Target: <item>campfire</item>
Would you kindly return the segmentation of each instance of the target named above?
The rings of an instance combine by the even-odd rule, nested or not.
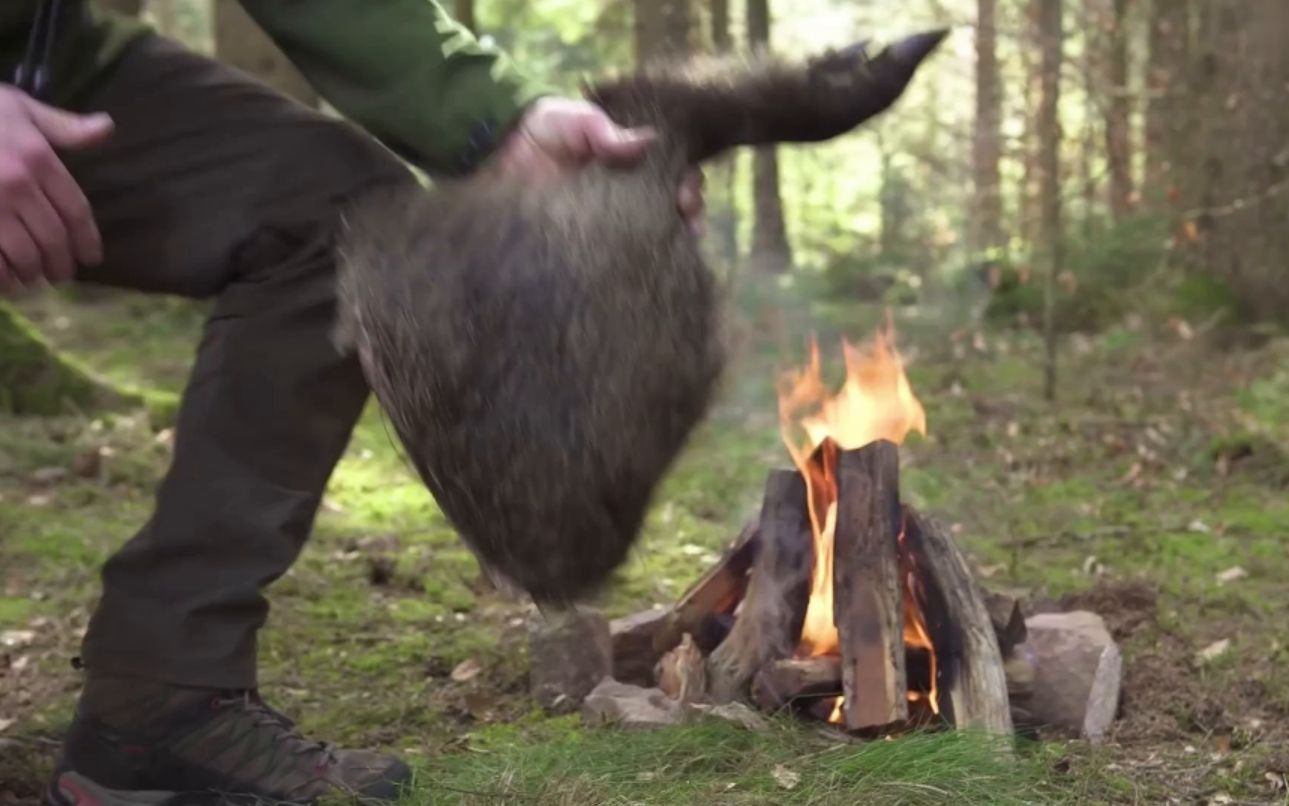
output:
[[[1017,600],[982,589],[948,530],[900,499],[900,447],[911,432],[928,435],[926,413],[908,381],[889,321],[864,345],[841,341],[846,379],[835,392],[823,380],[819,346],[812,341],[806,366],[783,374],[778,388],[780,431],[791,465],[769,471],[758,516],[673,606],[619,618],[610,626],[582,614],[538,637],[533,644],[533,690],[546,706],[580,703],[588,718],[644,725],[672,719],[686,707],[702,710],[755,706],[765,712],[788,713],[858,736],[883,735],[916,728],[979,730],[1009,736],[1017,725],[1058,725],[1091,737],[1104,734],[1118,706],[1119,653],[1096,614],[1077,612],[1024,618]]]

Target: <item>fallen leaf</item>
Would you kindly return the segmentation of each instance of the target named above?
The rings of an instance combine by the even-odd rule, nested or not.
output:
[[[1175,317],[1169,320],[1169,327],[1177,337],[1183,340],[1188,341],[1192,339],[1194,335],[1193,328],[1183,319]]]
[[[456,666],[451,673],[451,679],[456,682],[461,683],[467,682],[478,676],[483,669],[476,659],[467,659]]]
[[[47,506],[53,499],[52,495],[44,494],[35,494],[28,497],[27,504],[31,506],[38,507]]]
[[[0,718],[0,732],[4,732],[6,730],[16,722],[16,719],[6,718]]]
[[[1125,484],[1131,483],[1140,477],[1143,469],[1142,463],[1136,462],[1131,467],[1127,473],[1120,479],[1120,483]]]
[[[13,648],[25,646],[33,642],[35,637],[35,632],[28,630],[8,630],[0,633],[0,645]]]
[[[30,655],[22,655],[15,659],[10,664],[10,669],[15,672],[21,672],[30,664]]]
[[[775,766],[772,771],[772,775],[778,785],[782,788],[790,790],[796,787],[800,781],[800,774],[787,768],[784,765],[780,764]]]
[[[1284,774],[1273,772],[1266,772],[1265,777],[1269,782],[1273,792],[1281,792],[1289,790],[1289,782]]]
[[[1189,532],[1206,534],[1212,531],[1210,527],[1202,521],[1197,518],[1189,523],[1187,528]]]
[[[1217,583],[1221,585],[1239,580],[1248,576],[1248,572],[1240,566],[1234,566],[1217,574],[1216,579]]]
[[[1221,804],[1229,804],[1233,802],[1232,797],[1224,793],[1219,793],[1212,798],[1209,802],[1215,806]]]
[[[1199,653],[1200,658],[1205,661],[1211,661],[1228,651],[1230,644],[1230,639],[1222,639],[1211,644]]]
[[[1229,734],[1217,735],[1215,742],[1216,748],[1218,753],[1224,755],[1230,753],[1232,741]]]

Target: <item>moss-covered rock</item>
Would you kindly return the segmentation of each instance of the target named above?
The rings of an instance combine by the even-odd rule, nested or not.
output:
[[[52,415],[76,411],[87,411],[119,408],[142,403],[138,395],[118,388],[96,377],[90,370],[74,360],[59,353],[26,318],[10,307],[0,303],[0,411],[22,415]]]

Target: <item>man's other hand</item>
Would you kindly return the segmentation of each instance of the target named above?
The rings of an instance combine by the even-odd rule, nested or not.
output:
[[[0,295],[9,295],[45,281],[54,285],[72,279],[77,265],[96,265],[102,258],[101,238],[86,197],[56,153],[56,149],[77,149],[89,147],[105,139],[112,132],[112,121],[104,114],[81,116],[44,105],[11,86],[0,84]]]
[[[609,163],[630,164],[641,160],[656,137],[649,129],[626,129],[615,124],[601,108],[589,102],[570,98],[543,97],[533,103],[497,155],[496,164],[499,169],[534,178],[549,176],[597,160]],[[704,205],[702,193],[704,176],[700,170],[693,168],[685,176],[678,190],[677,201],[679,210],[695,234],[702,234]]]

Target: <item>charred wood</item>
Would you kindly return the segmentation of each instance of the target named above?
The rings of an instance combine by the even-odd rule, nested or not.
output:
[[[770,472],[764,493],[759,531],[760,543],[744,599],[734,625],[728,636],[708,657],[709,695],[718,703],[743,698],[755,673],[768,662],[791,656],[798,645],[809,594],[814,552],[807,510],[805,482],[798,471],[781,469]]]
[[[834,546],[834,619],[838,629],[841,652],[845,725],[850,730],[878,727],[904,721],[908,716],[902,600],[897,539],[900,531],[899,470],[898,446],[883,439],[857,450],[841,452],[838,462],[838,502]]]

